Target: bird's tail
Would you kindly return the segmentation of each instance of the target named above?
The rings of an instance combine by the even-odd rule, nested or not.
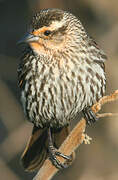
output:
[[[21,162],[23,166],[26,171],[34,171],[40,169],[40,167],[41,167],[48,156],[48,149],[47,151],[48,143],[48,139],[47,128],[43,129],[40,129],[36,127],[34,127],[32,133],[32,134],[26,147],[21,157]],[[66,138],[68,136],[69,132],[69,127],[65,127],[60,130],[56,131],[52,131],[52,135],[53,143],[56,148],[59,148],[60,146]]]

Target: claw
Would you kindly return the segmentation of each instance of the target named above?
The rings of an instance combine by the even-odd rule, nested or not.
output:
[[[98,119],[95,114],[92,110],[91,108],[87,108],[83,110],[83,113],[88,125],[90,125],[95,122],[99,120]]]
[[[56,155],[61,157],[69,161],[73,161],[72,160],[71,154],[70,156],[62,154],[61,152],[57,151],[55,153]]]
[[[49,157],[52,163],[56,168],[61,169],[68,168],[70,164],[70,163],[72,160],[72,156],[69,156],[65,155],[58,151],[57,150],[53,145],[52,141],[51,132],[50,128],[49,127],[48,134],[49,142],[48,147],[49,153]],[[65,163],[61,163],[57,158],[56,156],[59,156],[67,160]]]

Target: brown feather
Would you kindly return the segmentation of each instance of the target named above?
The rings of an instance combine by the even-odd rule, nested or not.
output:
[[[26,147],[21,157],[21,161],[23,166],[26,171],[33,171],[40,168],[47,157],[47,150],[45,146],[44,142],[46,142],[47,138],[47,132],[46,128],[44,129],[43,130],[38,128],[34,127],[32,133],[32,134]]]

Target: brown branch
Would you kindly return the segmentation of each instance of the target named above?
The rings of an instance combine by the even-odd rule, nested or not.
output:
[[[118,90],[115,91],[115,92],[110,95],[106,96],[105,96],[99,100],[96,104],[93,105],[92,110],[96,113],[101,110],[101,107],[105,104],[109,102],[111,102],[117,100],[118,100]]]
[[[76,126],[69,135],[59,149],[59,151],[65,154],[70,155],[75,151],[80,144],[85,140],[87,143],[86,138],[87,136],[84,134],[86,126],[86,122],[84,118],[82,118],[78,123]],[[51,180],[53,176],[57,173],[58,169],[53,166],[49,159],[47,159],[44,163],[40,170],[39,170],[37,174],[33,179],[34,180]],[[114,93],[108,96],[105,96],[98,101],[94,106],[93,104],[92,110],[96,113],[101,110],[101,107],[105,104],[112,101],[118,100],[118,91],[117,89]],[[107,114],[102,114],[98,115],[98,117],[103,116],[101,117],[112,116],[115,114],[109,113],[105,113]],[[62,162],[65,161],[61,158],[58,159]]]
[[[100,118],[106,117],[110,117],[113,116],[111,117],[115,116],[113,117],[118,116],[118,113],[103,113],[101,114],[97,114],[97,117]]]

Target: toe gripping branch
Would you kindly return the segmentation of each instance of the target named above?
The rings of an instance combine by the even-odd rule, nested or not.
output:
[[[59,169],[63,169],[69,167],[70,163],[71,161],[72,163],[72,156],[71,155],[69,156],[65,155],[58,151],[57,150],[53,145],[51,133],[51,129],[49,127],[48,132],[48,144],[49,158],[54,166]],[[64,159],[66,159],[66,162],[62,163],[57,159],[57,156],[62,157]]]
[[[69,167],[71,162],[72,162],[72,155],[68,156],[63,154],[56,149],[53,144],[51,133],[51,129],[49,127],[48,132],[48,146],[49,158],[54,166],[59,169],[63,169]],[[87,124],[92,125],[92,123],[96,122],[98,119],[95,114],[90,107],[85,109],[84,108],[83,113],[85,120],[86,118]],[[60,162],[57,157],[61,157],[66,160],[64,163]]]
[[[98,119],[95,114],[92,110],[90,106],[89,108],[85,108],[83,111],[84,118],[85,118],[88,125],[93,125],[91,124],[95,122],[98,121]]]

